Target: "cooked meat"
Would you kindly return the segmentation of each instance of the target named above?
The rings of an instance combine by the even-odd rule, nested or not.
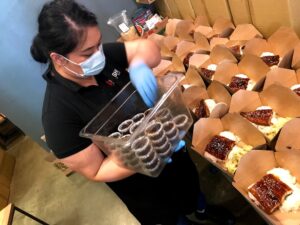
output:
[[[246,90],[250,79],[248,78],[240,78],[242,77],[233,76],[229,85],[229,86],[233,92],[235,92],[241,89],[242,89]]]
[[[271,66],[278,65],[279,61],[279,55],[275,55],[273,56],[264,56],[260,58],[270,67]]]
[[[198,119],[203,118],[208,118],[210,115],[209,109],[206,104],[203,98],[202,100],[200,100],[199,104],[195,109],[194,113]]]
[[[292,193],[292,189],[278,178],[275,176],[271,174],[267,174],[260,180],[253,185],[248,189],[251,194],[259,204],[259,208],[260,206],[266,213],[270,214],[276,210],[281,204],[284,201],[285,197]]]
[[[229,139],[222,136],[217,135],[212,138],[212,139],[208,144],[206,147],[205,151],[212,155],[213,156],[221,160],[225,160],[227,157],[230,151],[231,151],[235,144],[235,141],[233,141]]]
[[[273,110],[271,109],[262,109],[264,110],[259,110],[248,112],[241,112],[240,115],[244,117],[249,120],[249,121],[258,125],[266,126],[270,126],[271,124],[272,114],[273,116]]]
[[[205,68],[200,68],[200,73],[204,76],[209,79],[212,79],[213,74],[214,76],[215,71],[214,70],[210,70]]]
[[[298,96],[300,96],[300,87],[293,90]]]
[[[186,70],[189,66],[189,61],[191,57],[191,56],[195,53],[191,52],[190,53],[189,52],[185,58],[184,57],[183,63],[186,68]]]

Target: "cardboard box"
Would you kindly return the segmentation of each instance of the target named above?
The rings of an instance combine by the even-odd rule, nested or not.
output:
[[[235,93],[235,90],[231,90],[228,85],[230,84],[232,77],[238,74],[243,74],[247,75],[250,80],[255,83],[254,87],[250,90],[259,90],[262,86],[264,80],[267,73],[270,69],[269,68],[260,58],[253,55],[245,55],[239,63],[237,64],[230,62],[224,62],[219,64],[215,73],[214,76],[213,80],[219,81],[219,82],[223,84],[228,88],[231,93]]]
[[[177,24],[181,21],[183,20],[180,19],[168,19],[168,21],[166,25],[165,35],[168,36],[175,36],[175,32]]]
[[[176,36],[180,38],[179,39],[187,41],[191,41],[192,43],[193,39],[194,41],[193,36],[195,28],[194,23],[192,20],[181,20],[176,24],[175,31]]]
[[[157,67],[153,68],[153,72],[155,76],[163,76],[169,72],[179,72],[184,73],[186,72],[181,60],[174,54],[172,58],[172,61],[168,60],[162,59],[160,63]]]
[[[183,19],[195,19],[196,16],[195,15],[194,9],[190,1],[191,0],[175,0],[175,2],[176,4],[180,14]]]
[[[207,11],[205,6],[202,0],[190,0],[190,2],[194,11],[196,17],[203,17],[208,23],[208,20]],[[205,24],[208,25],[209,25],[209,23]]]
[[[300,172],[299,168],[300,160],[300,153],[293,151],[284,151],[275,153],[271,151],[252,151],[247,154],[241,159],[237,170],[235,174],[234,179],[233,185],[242,195],[253,207],[269,224],[280,225],[298,225],[300,222],[300,212],[292,213],[284,213],[279,210],[276,211],[270,215],[267,214],[262,210],[249,198],[248,193],[248,187],[259,180],[265,175],[267,171],[277,167],[280,167],[284,169],[288,169],[292,175],[296,177],[298,184],[300,180]]]
[[[160,1],[155,1],[154,4],[158,10],[159,14],[166,17],[166,16],[170,18],[176,18],[181,19],[181,16],[178,9],[176,3],[175,5],[175,0],[158,0]]]
[[[208,99],[212,99],[214,100],[216,104],[210,112],[209,118],[220,118],[226,114],[228,112],[230,103],[231,97],[227,90],[220,84],[217,82],[212,82],[209,86],[207,90],[206,90],[205,86],[196,86],[194,85],[186,89],[183,94],[183,99],[185,103],[189,108],[192,112],[195,108],[199,106],[199,102],[202,100]]]
[[[213,23],[219,18],[224,18],[230,20],[231,20],[231,14],[227,0],[203,0],[205,4],[205,6],[207,10],[209,20],[211,24],[215,24]]]
[[[280,117],[286,118],[286,122],[290,119],[300,116],[300,98],[295,94],[288,88],[273,84],[266,89],[260,93],[256,92],[241,90],[235,93],[232,97],[229,112],[232,113],[237,112],[235,113],[254,111],[261,106],[267,106],[271,107],[276,114]],[[268,140],[270,145],[273,147],[276,135],[284,124],[279,124],[274,131],[275,132],[270,133],[269,137],[265,136]]]
[[[300,6],[300,2],[297,0],[278,0],[275,5],[273,0],[250,0],[249,3],[250,7],[250,11],[253,23],[257,28],[265,37],[269,37],[272,34],[281,26],[286,26],[291,27],[296,29],[298,34],[300,33],[299,26],[300,23],[298,17],[298,13]]]
[[[248,0],[230,0],[228,1],[232,17],[233,21],[235,25],[242,24],[251,24],[252,22],[249,5]]]
[[[266,142],[262,134],[249,123],[236,113],[230,113],[226,115],[221,119],[205,118],[201,119],[194,124],[194,127],[192,143],[192,148],[202,156],[204,157],[215,166],[230,176],[233,176],[225,168],[223,164],[217,163],[208,158],[204,155],[206,147],[213,137],[223,131],[229,131],[237,136],[246,144],[251,145],[255,149],[264,149],[266,146]]]
[[[197,86],[206,89],[205,83],[204,82],[200,75],[197,71],[197,70],[191,67],[189,67],[186,73],[184,79],[179,83],[183,86]]]
[[[300,139],[299,132],[298,132],[300,124],[300,120],[299,118],[295,118],[285,124],[280,133],[275,147],[276,151],[289,150],[294,150],[300,153]]]
[[[296,73],[294,70],[287,69],[281,68],[276,68],[271,70],[267,73],[266,78],[263,89],[265,90],[266,89],[273,84],[275,84],[283,86],[289,88],[291,88],[293,85],[298,84]]]
[[[251,24],[239,24],[241,25],[237,25],[235,29],[231,35],[230,38],[230,40],[246,41],[250,40],[254,38],[263,38],[263,35]]]

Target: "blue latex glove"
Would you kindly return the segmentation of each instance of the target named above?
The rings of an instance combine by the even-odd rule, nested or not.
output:
[[[140,95],[145,103],[148,107],[153,107],[157,97],[157,90],[158,88],[156,79],[152,71],[143,61],[135,63],[129,67],[129,73],[130,79],[132,83],[137,90]]]
[[[184,140],[181,140],[178,144],[174,151],[175,152],[177,152],[183,148],[186,144]],[[172,159],[171,158],[167,158],[166,161],[167,163],[171,163],[172,161]]]

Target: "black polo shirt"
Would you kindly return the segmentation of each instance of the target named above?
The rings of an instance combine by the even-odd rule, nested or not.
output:
[[[83,87],[78,84],[59,75],[51,65],[43,76],[47,82],[47,86],[44,98],[42,117],[42,121],[48,146],[58,158],[63,158],[74,154],[87,147],[91,144],[90,140],[79,136],[79,132],[122,88],[129,80],[128,72],[126,70],[128,63],[125,47],[123,43],[108,43],[103,45],[104,53],[106,57],[106,64],[103,70],[100,74],[95,76],[98,86]]]

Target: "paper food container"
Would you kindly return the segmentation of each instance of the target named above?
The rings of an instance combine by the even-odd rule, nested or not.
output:
[[[278,139],[276,143],[275,149],[276,151],[287,150],[294,150],[300,153],[300,136],[299,132],[300,120],[299,118],[295,118],[285,124],[280,133]]]
[[[203,24],[199,25],[200,26],[195,25],[195,32],[199,32],[206,36],[208,39],[212,39],[214,37],[221,37],[221,38],[225,37],[229,37],[235,28],[231,21],[224,18],[221,18],[217,19],[212,27]]]
[[[262,134],[249,123],[236,113],[229,113],[221,119],[213,118],[204,118],[197,121],[194,125],[193,135],[192,142],[192,148],[211,163],[230,176],[232,176],[232,174],[228,172],[224,164],[216,162],[210,158],[205,156],[205,151],[206,147],[213,137],[223,131],[229,131],[238,136],[244,143],[253,147],[253,149],[264,149],[266,146],[266,142]]]
[[[300,42],[297,42],[299,43],[295,46],[293,54],[292,64],[292,68],[296,70],[300,68]]]
[[[162,59],[160,63],[157,67],[153,68],[153,73],[158,77],[163,76],[169,72],[174,72],[185,73],[186,71],[184,66],[180,59],[174,54],[173,53],[172,60],[173,61]]]
[[[168,21],[166,25],[165,35],[168,36],[175,36],[175,32],[177,24],[181,21],[183,20],[177,19],[168,19]]]
[[[265,90],[267,88],[273,84],[277,84],[285,87],[290,88],[294,85],[298,84],[296,73],[294,70],[287,69],[281,68],[274,68],[267,73],[263,89]]]
[[[212,82],[206,90],[205,86],[192,86],[186,89],[183,94],[183,98],[185,103],[193,113],[191,114],[194,114],[196,120],[199,120],[198,119],[194,112],[196,107],[199,107],[199,104],[201,100],[205,100],[210,99],[210,101],[213,101],[213,104],[208,106],[209,112],[210,115],[207,117],[214,118],[220,118],[226,114],[228,112],[230,103],[231,97],[227,90],[220,84],[217,82]]]
[[[197,16],[194,21],[195,28],[196,27],[197,27],[201,25],[206,26],[210,26],[209,22],[206,16]]]
[[[208,59],[204,62],[201,59],[197,64],[197,62],[196,58],[200,58],[204,60],[206,58],[203,55],[197,56],[195,58],[193,58],[191,57],[190,61],[191,61],[190,65],[196,67],[194,68],[198,68],[203,79],[204,80],[209,83],[211,82],[211,79],[205,75],[201,69],[202,68],[206,69],[209,68],[210,65],[214,64],[217,66],[216,71],[218,70],[218,65],[224,62],[230,62],[237,63],[237,61],[236,57],[232,54],[230,50],[224,46],[220,45],[216,45],[212,50]]]
[[[226,45],[226,42],[227,44],[229,40],[230,39],[226,38],[215,37],[211,39],[210,42],[210,47],[212,50],[215,46],[220,45]]]
[[[175,34],[179,39],[187,41],[193,41],[193,36],[195,29],[194,24],[192,20],[181,20],[183,21],[179,21],[176,25],[175,32]]]
[[[268,170],[278,167],[289,170],[292,175],[296,177],[298,184],[300,181],[300,172],[299,168],[300,160],[300,154],[295,151],[283,151],[274,153],[273,151],[252,151],[247,154],[241,159],[237,170],[235,174],[234,179],[233,185],[242,195],[253,207],[269,224],[278,225],[300,225],[300,211],[293,213],[285,213],[278,210],[269,215],[262,210],[249,198],[248,193],[248,187],[262,178],[266,174]]]
[[[251,55],[245,55],[239,63],[237,64],[230,62],[224,62],[219,64],[215,73],[213,79],[214,80],[218,81],[226,86],[232,94],[238,90],[229,88],[229,84],[230,84],[232,79],[235,75],[242,74],[247,75],[250,80],[247,88],[250,90],[259,90],[262,86],[263,82],[268,71],[270,70],[268,66],[258,57]]]
[[[159,99],[153,108],[149,111],[137,92],[129,82],[80,132],[80,136],[89,138],[102,150],[118,164],[147,175],[155,177],[158,176],[167,162],[167,158],[171,157],[173,151],[189,129],[192,124],[193,120],[188,109],[184,104],[179,84],[184,74],[173,74],[171,73],[163,77],[157,79],[158,85],[158,93]],[[115,132],[119,132],[118,136]]]
[[[229,111],[231,113],[235,113],[255,111],[258,107],[263,106],[267,106],[271,107],[278,117],[283,118],[274,126],[272,130],[266,130],[265,136],[272,146],[276,135],[286,122],[290,119],[300,116],[300,99],[290,89],[274,84],[265,90],[260,93],[256,92],[241,90],[237,92],[232,96],[231,103]]]
[[[185,89],[186,89],[191,86],[196,86],[204,88],[206,88],[205,84],[199,73],[198,74],[197,70],[191,67],[190,66],[186,73],[184,78],[180,83],[184,88]]]
[[[263,38],[263,35],[251,24],[239,24],[241,25],[237,25],[237,26],[233,32],[230,36],[230,40],[243,40],[245,41],[250,40],[257,37],[258,38]]]
[[[287,37],[289,37],[289,33],[289,32],[285,31],[287,32],[279,32],[275,33],[267,40],[266,40],[259,38],[255,38],[247,42],[244,49],[244,54],[250,54],[255,55],[259,57],[272,55],[273,54],[274,56],[278,55],[279,57],[279,62],[277,65],[269,66],[272,68],[279,66],[278,67],[290,68],[291,65],[293,49],[295,45],[295,41],[298,41],[298,38],[294,40],[289,39],[285,40],[283,36],[284,36],[285,33]]]

